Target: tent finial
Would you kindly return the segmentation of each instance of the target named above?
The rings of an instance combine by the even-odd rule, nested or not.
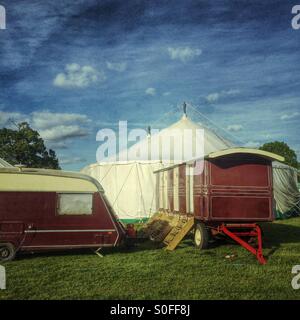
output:
[[[148,126],[147,130],[147,134],[149,138],[151,135],[151,126]]]
[[[184,118],[187,118],[187,106],[185,101],[183,104],[183,108]]]

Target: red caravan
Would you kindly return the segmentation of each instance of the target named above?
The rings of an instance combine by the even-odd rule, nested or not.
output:
[[[117,219],[105,196],[102,188],[98,182],[92,178],[83,174],[51,170],[20,168],[0,168],[0,257],[3,261],[12,259],[17,251],[35,251],[55,249],[88,248],[96,248],[118,245],[124,238],[126,231],[124,227]]]
[[[264,264],[265,260],[262,254],[262,246],[261,231],[256,222],[265,222],[274,220],[273,210],[274,206],[272,172],[272,160],[284,161],[284,158],[275,154],[256,149],[242,148],[233,148],[208,154],[204,159],[192,161],[156,171],[157,179],[158,206],[160,212],[168,214],[177,214],[187,217],[194,217],[194,237],[196,246],[200,249],[207,248],[209,237],[219,234],[224,234],[230,237],[256,256],[259,262]],[[246,240],[256,236],[258,240],[258,248],[252,247]],[[203,167],[203,171],[198,173],[194,170]]]

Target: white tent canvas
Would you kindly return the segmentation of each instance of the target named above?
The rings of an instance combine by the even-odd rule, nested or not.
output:
[[[276,203],[276,214],[278,218],[289,216],[295,212],[300,211],[300,194],[298,188],[297,173],[297,169],[294,168],[282,163],[278,162],[273,162],[273,178],[274,192],[274,196]]]
[[[82,172],[90,175],[98,180],[104,189],[107,197],[114,209],[120,219],[125,220],[141,220],[145,218],[149,218],[156,210],[156,201],[155,194],[156,182],[154,173],[152,172],[163,167],[162,163],[151,161],[140,162],[134,161],[130,161],[126,162],[119,162],[105,163],[107,162],[93,164],[83,169]]]

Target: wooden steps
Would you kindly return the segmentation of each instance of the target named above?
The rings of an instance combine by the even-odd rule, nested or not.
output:
[[[139,232],[139,237],[144,238],[148,238],[153,241],[158,242],[162,242],[168,234],[172,229],[173,227],[177,225],[179,219],[178,215],[169,214],[165,213],[159,213],[155,215],[154,215],[148,222]]]
[[[152,241],[158,242],[162,242],[166,245],[165,249],[170,251],[174,250],[183,239],[189,231],[193,228],[194,224],[194,220],[193,216],[189,216],[177,214],[159,213],[150,219],[148,223],[139,231],[139,237],[148,238]]]
[[[186,218],[181,218],[178,223],[169,233],[164,240],[163,243],[167,245],[165,249],[170,251],[174,250],[187,234],[193,227],[194,225],[194,218],[192,217],[184,217]]]

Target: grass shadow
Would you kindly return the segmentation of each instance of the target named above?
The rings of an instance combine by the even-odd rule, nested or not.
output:
[[[274,223],[266,223],[260,224],[263,232],[263,247],[270,250],[266,255],[266,257],[269,257],[275,253],[279,249],[282,244],[296,243],[300,243],[300,227],[290,224],[288,224],[288,220],[285,220],[285,223],[276,222]]]
[[[283,243],[300,243],[300,226],[296,226],[291,224],[285,223],[262,223],[261,226],[263,233],[264,240],[266,241],[266,244],[273,245],[279,245]],[[300,217],[299,220],[300,222]]]

